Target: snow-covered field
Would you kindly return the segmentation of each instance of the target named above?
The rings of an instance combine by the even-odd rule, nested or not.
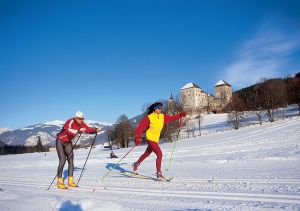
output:
[[[57,190],[55,183],[50,190],[46,190],[56,173],[58,161],[56,152],[29,154],[0,156],[0,210],[266,210],[271,209],[300,210],[300,117],[295,117],[268,123],[242,128],[236,131],[228,131],[179,141],[176,148],[173,167],[170,171],[162,171],[166,175],[174,177],[171,183],[127,177],[118,173],[122,171],[131,171],[131,164],[139,158],[147,146],[135,147],[132,151],[114,171],[101,182],[96,182],[120,159],[111,159],[107,158],[110,151],[103,151],[99,146],[93,149],[80,183],[80,188],[65,190]],[[88,149],[75,150],[75,180],[78,178],[88,153]],[[155,155],[151,155],[141,165],[139,169],[142,174],[152,175],[155,171]],[[161,145],[163,153],[163,169],[166,167],[173,147],[173,143]],[[115,154],[122,158],[130,148],[126,149],[115,150]],[[64,173],[67,177],[66,164]]]

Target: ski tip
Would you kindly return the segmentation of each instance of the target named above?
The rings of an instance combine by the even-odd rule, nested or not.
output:
[[[155,181],[164,182],[172,182],[170,181],[174,178],[172,177],[167,179],[162,180],[158,179],[155,179]]]
[[[174,178],[172,177],[166,180],[168,182],[172,182],[170,181]]]

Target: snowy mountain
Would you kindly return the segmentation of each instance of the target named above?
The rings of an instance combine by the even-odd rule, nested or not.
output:
[[[7,128],[0,128],[0,135],[5,132],[9,131],[9,129]]]
[[[6,144],[11,145],[21,145],[32,146],[36,145],[39,137],[41,138],[43,145],[49,144],[53,146],[55,143],[56,136],[58,132],[60,132],[63,126],[64,122],[65,121],[55,120],[54,121],[50,121],[34,125],[29,126],[19,129],[11,131],[7,131],[1,134],[0,135],[0,141]],[[99,122],[98,121],[86,120],[86,123],[92,127],[96,127],[101,128],[102,131],[98,134],[96,142],[98,143],[106,141],[106,132],[109,127],[111,127],[111,124]],[[87,135],[82,137],[84,138],[82,139],[90,137]]]

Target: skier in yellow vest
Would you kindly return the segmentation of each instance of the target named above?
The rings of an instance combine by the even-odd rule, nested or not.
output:
[[[156,102],[149,107],[147,111],[148,115],[144,117],[136,129],[136,135],[135,139],[136,145],[141,144],[141,136],[143,132],[147,129],[146,133],[146,137],[148,145],[146,150],[143,155],[139,158],[137,162],[133,163],[133,171],[137,174],[137,169],[141,162],[146,158],[153,152],[156,154],[157,158],[156,162],[157,174],[157,180],[166,180],[163,176],[161,171],[162,153],[160,148],[158,144],[160,137],[164,124],[167,124],[171,122],[179,119],[186,116],[186,112],[182,112],[174,116],[167,115],[162,113],[163,104],[160,102]]]

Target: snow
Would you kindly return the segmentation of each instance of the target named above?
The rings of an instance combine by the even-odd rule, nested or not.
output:
[[[57,126],[61,127],[63,126],[65,122],[60,120],[55,120],[53,121],[49,121],[42,124],[44,125]],[[110,123],[101,122],[92,120],[85,120],[86,123],[91,124],[99,124],[105,126],[112,126],[112,124]]]
[[[228,83],[223,80],[221,80],[215,84],[215,86],[228,85],[230,85]]]
[[[0,128],[0,134],[4,133],[5,132],[10,131],[10,129],[8,128]]]
[[[114,124],[110,123],[102,122],[91,120],[86,120],[85,122],[89,124],[97,124],[105,126],[111,126]]]
[[[43,125],[56,126],[62,127],[61,126],[66,122],[59,120],[54,120],[52,121],[48,121],[43,123]]]
[[[46,190],[56,173],[58,160],[56,152],[13,155],[0,156],[0,202],[1,210],[144,210],[282,210],[300,210],[300,116],[294,116],[261,125],[246,126],[238,130],[228,130],[199,137],[181,140],[177,143],[172,167],[170,171],[165,171],[173,148],[173,143],[160,144],[163,154],[162,170],[166,177],[175,176],[170,183],[127,177],[118,173],[122,171],[130,171],[132,163],[136,161],[146,148],[146,146],[135,147],[105,179],[100,182],[96,181],[103,177],[120,159],[108,159],[109,152],[103,151],[103,147],[98,146],[92,150],[78,188],[66,190],[58,190],[54,184],[50,190]],[[203,127],[207,129],[222,127],[226,127],[224,114],[206,116],[203,121]],[[75,153],[75,166],[74,177],[77,182],[88,153],[90,149],[77,149]],[[139,166],[139,173],[154,176],[156,156],[152,154]],[[115,154],[122,158],[131,148],[114,150]],[[67,163],[64,172],[64,177],[67,177]]]
[[[31,136],[26,139],[24,145],[27,146],[36,146],[40,137],[41,140],[42,142],[42,145],[47,145],[51,143],[52,141],[56,141],[55,140],[52,136],[47,133],[43,132],[40,132],[36,133],[37,134]]]
[[[191,82],[187,84],[181,88],[181,90],[189,88],[191,88],[195,87],[200,88],[192,82]]]
[[[19,129],[22,131],[27,130],[31,130],[35,128],[32,127],[27,127]]]

